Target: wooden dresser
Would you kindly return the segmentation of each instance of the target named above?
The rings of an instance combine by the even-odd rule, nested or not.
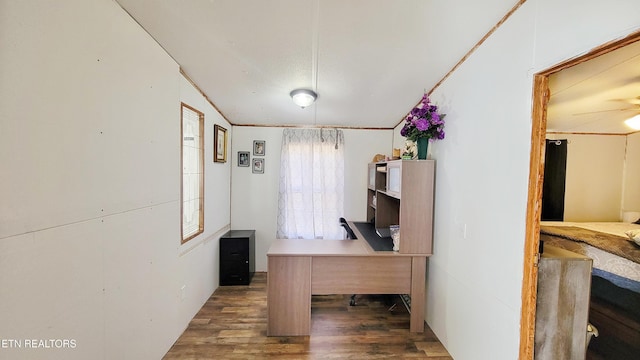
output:
[[[552,246],[545,246],[539,263],[536,314],[534,359],[539,360],[566,360],[585,359],[590,297],[592,262],[591,258]]]

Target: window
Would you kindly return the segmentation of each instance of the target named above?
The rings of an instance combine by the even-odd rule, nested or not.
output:
[[[283,133],[280,182],[277,238],[328,239],[341,239],[345,236],[339,222],[339,218],[343,216],[344,206],[344,145],[342,130],[310,129],[285,129]]]
[[[181,111],[181,148],[182,152],[181,161],[182,174],[181,189],[181,214],[182,244],[203,232],[204,228],[204,122],[204,114],[187,105],[182,102]]]

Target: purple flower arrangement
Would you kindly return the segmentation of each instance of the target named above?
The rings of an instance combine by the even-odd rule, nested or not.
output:
[[[430,102],[427,94],[424,94],[419,104],[415,106],[407,116],[406,116],[404,125],[400,132],[400,134],[410,140],[415,141],[419,138],[424,138],[438,140],[444,139],[445,135],[444,130],[444,120],[445,114],[438,113],[438,107]]]

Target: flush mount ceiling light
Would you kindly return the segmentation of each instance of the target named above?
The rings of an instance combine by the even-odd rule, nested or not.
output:
[[[635,116],[631,118],[626,120],[625,123],[628,126],[636,130],[640,130],[640,113],[639,115],[635,115]]]
[[[291,91],[290,95],[294,103],[299,106],[303,108],[308,106],[312,104],[316,99],[317,95],[314,91],[306,89],[298,89]]]

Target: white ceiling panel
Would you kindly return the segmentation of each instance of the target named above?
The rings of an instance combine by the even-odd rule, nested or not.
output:
[[[208,97],[232,124],[283,125],[311,125],[377,128],[393,128],[420,99],[423,91],[430,90],[517,2],[512,0],[490,0],[479,2],[464,0],[436,1],[428,0],[161,0],[117,0],[126,11],[178,62],[183,70]],[[551,96],[548,111],[548,132],[627,133],[632,131],[622,121],[640,112],[640,42],[550,76]],[[319,94],[316,103],[304,109],[294,106],[288,94],[295,88],[310,88]]]
[[[515,4],[516,0],[490,0],[479,2],[460,0],[445,1],[425,0],[116,0],[178,63],[182,69],[208,97],[232,124],[287,125],[313,125],[376,128],[393,128],[421,98],[423,92],[431,89]],[[303,109],[295,106],[288,95],[294,88],[307,88],[318,92],[317,103]]]

